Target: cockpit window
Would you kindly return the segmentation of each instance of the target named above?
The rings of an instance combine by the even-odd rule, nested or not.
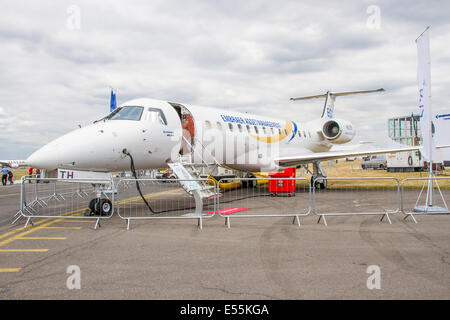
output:
[[[144,107],[130,106],[124,106],[113,111],[107,118],[107,119],[112,120],[130,120],[139,121],[141,118]]]
[[[159,123],[163,125],[167,125],[167,121],[165,116],[161,109],[153,108],[148,108],[147,119],[149,121],[155,123]]]

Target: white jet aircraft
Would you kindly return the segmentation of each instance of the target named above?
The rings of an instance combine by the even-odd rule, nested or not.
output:
[[[132,161],[135,169],[167,168],[168,163],[181,162],[182,158],[188,156],[193,164],[216,164],[244,172],[249,176],[251,172],[272,171],[313,163],[312,179],[315,183],[314,187],[326,188],[325,172],[320,165],[320,161],[382,153],[390,153],[415,150],[419,147],[411,147],[358,151],[352,150],[330,151],[333,145],[341,145],[349,142],[355,137],[355,128],[349,121],[333,118],[334,102],[337,96],[384,91],[382,88],[377,90],[337,93],[328,92],[322,95],[291,99],[298,100],[325,97],[326,99],[321,118],[307,122],[279,118],[275,115],[282,114],[274,110],[274,118],[246,113],[233,112],[225,109],[216,109],[150,99],[136,99],[124,103],[104,118],[88,126],[77,129],[49,143],[30,155],[26,162],[33,167],[44,169],[48,172],[58,169],[80,170],[101,172],[124,171],[129,170]]]
[[[27,165],[26,160],[0,160],[0,166],[5,166],[13,168],[17,168],[20,166],[25,166]]]

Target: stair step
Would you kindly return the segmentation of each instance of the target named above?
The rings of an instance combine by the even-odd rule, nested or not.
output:
[[[201,175],[205,175],[204,170],[198,170],[199,167],[211,169],[207,166],[198,164],[188,163],[184,163],[181,161],[177,163],[186,170],[185,174],[178,170],[180,174],[186,178],[186,171],[192,179],[201,179]],[[200,186],[199,193],[202,198],[208,198],[215,195],[214,188],[215,190],[215,186],[210,185],[207,181],[196,181],[199,186]],[[189,187],[189,181],[179,181],[183,188],[188,194],[192,194],[192,182]],[[180,178],[177,174],[175,169],[174,174],[179,178]]]

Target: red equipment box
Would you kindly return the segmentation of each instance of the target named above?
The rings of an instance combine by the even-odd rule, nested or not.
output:
[[[270,173],[268,176],[274,180],[269,180],[269,191],[272,195],[276,195],[279,193],[286,193],[290,196],[295,195],[296,185],[296,180],[289,180],[285,179],[290,177],[295,178],[296,174],[296,170],[295,166],[290,168],[285,168],[284,172]],[[276,178],[285,178],[279,180]]]

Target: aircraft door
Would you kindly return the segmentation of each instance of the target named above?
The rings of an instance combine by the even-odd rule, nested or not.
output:
[[[182,155],[188,154],[194,151],[192,149],[195,143],[195,130],[194,121],[192,116],[190,112],[186,109],[182,112],[181,117],[183,134],[182,151],[181,150]]]

